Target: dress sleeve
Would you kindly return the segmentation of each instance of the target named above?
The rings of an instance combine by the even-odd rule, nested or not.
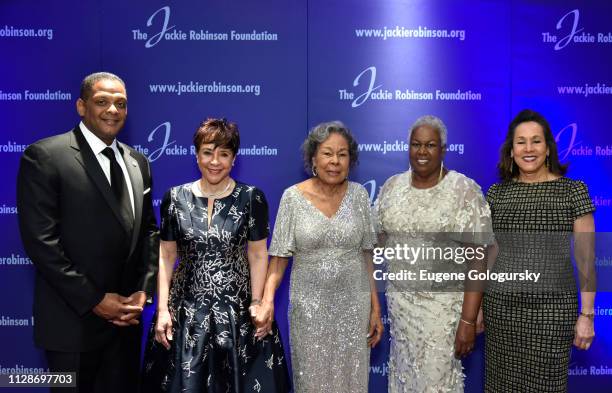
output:
[[[384,208],[384,203],[386,199],[386,195],[388,191],[392,186],[395,182],[397,176],[393,176],[387,180],[380,189],[377,197],[371,209],[371,218],[374,230],[378,234],[384,233],[384,230],[381,219],[381,214]]]
[[[361,213],[363,222],[363,235],[361,245],[362,250],[370,250],[375,247],[377,240],[370,201],[367,191],[359,184],[357,203],[358,201],[358,208]]]
[[[497,189],[497,184],[493,184],[488,190],[486,196],[486,201],[491,209],[495,202],[495,197]]]
[[[176,210],[176,206],[171,195],[176,192],[176,189],[170,189],[165,194],[162,200],[160,212],[161,221],[160,230],[160,239],[166,241],[175,241],[179,238],[178,231],[178,227]]]
[[[456,214],[456,223],[455,230],[465,243],[480,244],[491,244],[493,240],[491,217],[491,213],[490,208],[482,193],[480,186],[471,179],[467,178],[460,183],[456,192],[463,196]]]
[[[254,188],[251,193],[250,208],[250,214],[248,220],[248,241],[258,241],[267,238],[269,234],[269,214],[267,201],[264,194],[261,190]]]
[[[291,257],[296,250],[295,241],[295,218],[289,190],[285,190],[281,198],[280,205],[277,214],[272,239],[268,253],[270,256],[287,257]]]
[[[584,215],[591,213],[595,211],[595,207],[589,195],[588,189],[585,183],[581,181],[574,181],[573,184],[573,188],[571,193],[572,211],[572,215],[574,220],[575,220]]]

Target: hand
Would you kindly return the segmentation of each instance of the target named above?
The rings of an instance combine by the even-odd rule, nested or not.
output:
[[[123,297],[116,293],[106,293],[101,302],[93,308],[93,312],[100,317],[119,326],[126,326],[138,324],[138,319],[131,319],[126,321],[120,320],[121,316],[137,313],[139,316],[143,309],[141,305],[130,304],[134,301],[131,297]]]
[[[468,324],[460,320],[457,328],[455,340],[455,357],[459,359],[460,358],[465,357],[471,353],[473,349],[475,344],[476,332],[476,326]]]
[[[384,330],[384,326],[381,319],[380,312],[378,309],[372,308],[370,314],[369,329],[367,337],[367,343],[369,347],[373,348],[381,341]]]
[[[146,294],[142,291],[137,291],[128,297],[124,299],[124,304],[134,306],[140,307],[141,310],[138,312],[132,312],[123,314],[120,318],[109,321],[117,326],[126,326],[135,325],[139,324],[139,318],[142,312],[142,310],[146,301]]]
[[[173,338],[172,331],[172,321],[171,316],[168,310],[164,310],[162,311],[158,310],[157,321],[155,327],[155,340],[160,343],[168,350],[170,349],[170,342]]]
[[[274,318],[274,304],[271,302],[265,302],[265,301],[258,305],[254,305],[249,308],[253,322],[256,328],[255,337],[259,339],[263,339],[264,337],[272,332],[272,325]]]
[[[476,333],[477,335],[483,333],[485,330],[484,318],[483,313],[482,307],[480,307],[479,310],[476,321]]]
[[[589,349],[595,336],[594,325],[593,319],[580,315],[577,320],[575,327],[575,333],[574,346],[580,349],[585,350]]]
[[[125,304],[136,306],[140,308],[140,312],[135,312],[124,314],[121,318],[120,316],[120,321],[128,322],[134,321],[138,322],[138,318],[140,317],[146,301],[146,296],[145,292],[141,291],[137,291],[131,295],[127,298]]]

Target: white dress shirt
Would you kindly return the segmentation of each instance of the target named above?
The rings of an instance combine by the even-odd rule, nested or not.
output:
[[[101,153],[106,147],[111,147],[115,154],[115,157],[121,169],[126,180],[129,195],[132,207],[132,213],[134,214],[135,210],[134,203],[134,196],[129,174],[126,167],[123,157],[118,148],[116,139],[108,146],[88,129],[83,122],[80,122],[79,126],[82,131],[85,138],[93,152],[99,163],[110,185],[111,184],[110,165],[110,159]]]

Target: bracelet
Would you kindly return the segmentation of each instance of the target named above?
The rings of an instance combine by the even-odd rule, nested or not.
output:
[[[475,323],[473,322],[468,321],[462,318],[461,317],[460,321],[465,323],[466,324],[471,326],[475,326]]]
[[[589,319],[594,320],[594,316],[595,316],[594,312],[588,313],[580,312],[579,315],[582,316],[583,316]]]
[[[261,305],[262,303],[261,299],[252,299],[251,301],[251,305]]]

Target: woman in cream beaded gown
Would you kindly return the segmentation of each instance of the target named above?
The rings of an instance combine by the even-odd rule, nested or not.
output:
[[[491,230],[490,213],[479,186],[472,180],[457,172],[446,170],[442,163],[447,137],[446,127],[439,118],[425,116],[418,119],[411,128],[409,137],[411,170],[393,176],[385,182],[375,204],[376,222],[385,247],[408,246],[416,247],[464,247],[467,239],[471,246],[488,243]],[[387,296],[391,340],[389,370],[389,393],[407,392],[432,393],[446,392],[463,393],[463,374],[460,358],[472,352],[476,334],[476,320],[482,296],[481,292],[454,292],[437,288],[435,283],[424,281],[415,286],[405,281],[388,281]],[[388,270],[392,272],[413,268],[417,274],[422,269],[437,271],[463,271],[464,266],[456,261],[427,261],[420,259],[412,265],[397,260],[389,261]]]
[[[269,253],[273,257],[269,269],[262,307],[268,307],[272,312],[275,291],[286,269],[289,257],[294,257],[291,270],[289,323],[294,389],[295,393],[367,393],[370,349],[380,340],[383,330],[377,293],[370,289],[366,272],[371,266],[368,250],[372,250],[376,239],[371,220],[370,203],[367,192],[361,185],[347,180],[349,168],[357,161],[357,144],[346,127],[340,122],[322,123],[313,129],[303,145],[305,161],[314,176],[286,189],[281,200]]]

